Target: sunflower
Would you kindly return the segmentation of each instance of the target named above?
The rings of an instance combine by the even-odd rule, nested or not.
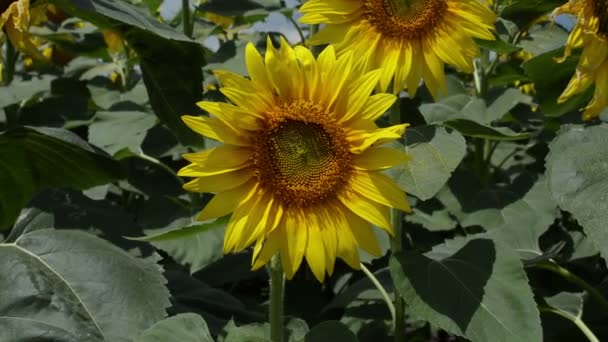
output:
[[[557,101],[561,104],[571,97],[582,92],[595,83],[594,95],[590,103],[584,108],[583,119],[588,120],[595,118],[608,106],[608,0],[572,0],[557,9],[554,14],[570,14],[578,16],[577,23],[570,34],[566,44],[564,57],[559,60],[560,62],[570,55],[573,49],[583,48],[575,75]]]
[[[405,83],[409,92],[414,96],[421,77],[432,95],[436,98],[439,90],[446,92],[444,68],[445,63],[452,65],[465,72],[473,72],[473,58],[479,55],[479,49],[473,38],[491,40],[495,39],[492,31],[496,17],[486,4],[476,0],[309,0],[299,9],[304,14],[300,22],[308,24],[328,24],[309,40],[309,44],[335,44],[339,55],[350,49],[363,58],[368,70],[379,68],[383,70],[379,85],[379,91],[386,91],[393,80],[393,92],[398,93]]]
[[[291,279],[305,257],[318,281],[323,281],[326,273],[332,274],[336,257],[340,258],[353,268],[359,269],[358,247],[373,255],[380,255],[381,251],[372,228],[372,224],[392,233],[389,207],[410,211],[404,192],[387,176],[379,171],[407,161],[405,151],[379,146],[402,137],[407,124],[379,128],[374,122],[397,100],[393,94],[370,94],[383,73],[379,70],[363,73],[361,63],[354,64],[352,54],[344,54],[337,58],[333,47],[327,47],[316,59],[308,49],[300,46],[292,48],[282,39],[280,49],[275,49],[269,39],[264,59],[251,43],[246,47],[246,62],[250,80],[225,70],[215,72],[221,84],[221,91],[232,103],[200,102],[199,106],[215,117],[184,116],[183,120],[193,131],[224,143],[220,147],[183,155],[191,164],[181,169],[178,175],[196,178],[183,186],[188,191],[217,193],[196,218],[202,221],[217,218],[231,213],[224,240],[224,253],[235,252],[255,244],[252,267],[256,269],[266,264],[273,255],[279,253],[286,276]]]
[[[38,49],[37,46],[29,32],[29,28],[31,24],[35,24],[44,21],[46,8],[43,6],[38,6],[30,10],[30,0],[9,0],[7,7],[3,2],[4,7],[0,9],[2,13],[0,16],[0,33],[3,28],[9,39],[15,48],[20,51],[32,56],[43,61],[45,58]]]

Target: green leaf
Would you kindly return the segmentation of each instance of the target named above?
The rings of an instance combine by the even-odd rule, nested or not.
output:
[[[191,43],[179,42],[161,38],[144,31],[132,30],[126,36],[129,43],[138,53],[144,81],[152,107],[155,113],[164,124],[168,126],[182,144],[198,146],[202,144],[202,137],[195,133],[182,122],[181,117],[186,114],[193,115],[201,112],[196,103],[202,99],[202,86],[203,82],[202,67],[204,63],[201,46]]]
[[[513,21],[521,28],[525,28],[539,17],[551,11],[557,7],[567,2],[566,0],[517,0],[506,6],[501,13],[501,17]]]
[[[524,63],[523,67],[527,75],[535,85],[536,95],[540,108],[544,115],[551,116],[560,116],[572,111],[576,111],[587,104],[591,98],[593,87],[590,87],[579,95],[574,96],[564,103],[558,104],[557,100],[566,87],[568,83],[573,76],[578,62],[578,56],[575,52],[562,63],[557,63],[556,59],[562,57],[565,49],[561,48],[537,56]]]
[[[521,103],[531,105],[532,103],[532,99],[530,96],[523,94],[520,90],[513,88],[508,88],[498,97],[494,101],[487,109],[487,119],[486,123],[488,123],[500,119],[517,105]]]
[[[139,151],[148,130],[155,126],[156,122],[156,117],[150,113],[131,111],[123,111],[121,112],[97,112],[96,117],[96,121],[89,125],[89,142],[103,149],[110,154],[114,154],[123,148],[127,148],[132,151]]]
[[[479,46],[489,50],[495,51],[501,53],[509,53],[516,52],[522,49],[521,47],[506,42],[497,36],[495,40],[491,40],[475,39],[476,42]]]
[[[354,334],[354,333],[349,330],[347,326],[342,323],[338,321],[331,320],[329,321],[325,321],[320,323],[311,329],[305,338],[304,342],[325,342],[329,341],[352,342],[357,342],[358,340]]]
[[[542,341],[542,331],[538,311],[525,273],[517,255],[509,249],[496,244],[491,239],[473,238],[467,241],[463,239],[455,240],[436,247],[430,252],[422,255],[411,252],[396,254],[389,262],[391,273],[408,306],[408,311],[438,327],[451,333],[466,337],[472,341],[494,341],[525,342]]]
[[[227,334],[223,341],[224,342],[240,342],[244,341],[253,342],[270,342],[270,323],[252,324],[237,326],[235,325],[234,321],[230,320],[224,328]]]
[[[190,313],[184,313],[163,320],[155,324],[134,340],[134,342],[168,342],[172,341],[187,342],[214,342],[207,327],[205,320],[198,315]]]
[[[16,80],[11,83],[10,86],[6,86],[0,87],[0,108],[13,104],[28,100],[37,94],[50,91],[51,81],[55,78],[47,75],[45,75],[40,78],[34,78],[26,81],[20,80]]]
[[[576,293],[562,292],[553,296],[545,298],[545,300],[551,307],[561,311],[566,312],[574,317],[581,318],[583,313],[583,301],[584,303],[583,293]]]
[[[95,151],[77,136],[67,130],[51,128],[35,128],[20,127],[0,134],[0,189],[0,229],[12,224],[17,215],[24,205],[38,192],[45,188],[62,186],[80,189],[86,189],[122,177],[122,170],[119,164],[110,158]]]
[[[397,169],[400,174],[398,181],[399,185],[409,193],[423,200],[431,198],[440,190],[450,177],[451,173],[460,163],[466,153],[466,141],[457,131],[448,132],[445,128],[431,126],[408,128],[406,135],[406,152],[412,158]]]
[[[254,11],[257,13],[266,13],[262,10],[271,10],[280,8],[280,4],[278,0],[232,0],[229,2],[222,0],[211,0],[202,4],[199,9],[203,11],[207,11],[226,16],[241,16],[250,14]]]
[[[517,133],[506,127],[493,127],[465,119],[452,119],[444,122],[444,126],[452,128],[458,131],[462,134],[466,136],[491,140],[521,140],[530,138],[528,133]]]
[[[550,152],[546,159],[546,172],[549,188],[555,200],[562,209],[572,213],[596,247],[604,259],[608,261],[608,231],[605,224],[608,220],[608,180],[606,176],[608,172],[608,124],[603,124],[596,126],[589,127],[579,126],[565,126],[559,133],[557,137],[549,146]]]
[[[165,286],[160,267],[151,259],[145,261],[134,257],[105,241],[83,232],[45,229],[23,234],[14,243],[0,244],[0,272],[12,275],[0,278],[0,285],[4,294],[0,297],[0,319],[14,319],[27,320],[40,329],[44,324],[55,331],[62,330],[76,337],[77,341],[130,341],[140,333],[165,316],[165,308],[169,306],[169,294]],[[0,331],[0,340],[9,341],[6,337],[16,332],[9,329]],[[23,336],[30,334],[26,330],[22,332]]]
[[[179,31],[149,15],[137,7],[132,5],[125,1],[117,0],[57,0],[53,2],[68,13],[91,22],[97,26],[104,28],[111,28],[118,29],[121,24],[126,24],[154,34],[163,38],[181,41],[192,41],[186,35]]]
[[[171,230],[135,239],[137,240],[151,242],[154,246],[166,252],[180,264],[189,264],[191,273],[193,273],[218,260],[223,256],[223,243],[225,231],[225,227],[228,222],[228,217],[224,217],[209,223],[186,227],[176,230]]]

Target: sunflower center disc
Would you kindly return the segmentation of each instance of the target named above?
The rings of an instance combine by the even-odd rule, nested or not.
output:
[[[368,21],[380,32],[389,37],[409,40],[421,38],[429,31],[436,27],[437,23],[442,19],[447,9],[447,4],[445,0],[366,0],[364,7],[365,9]]]
[[[267,188],[271,188],[275,195],[285,205],[307,206],[332,196],[343,185],[347,175],[350,163],[350,155],[343,147],[341,141],[343,137],[332,136],[331,131],[326,130],[324,124],[288,119],[276,124],[265,132],[261,142],[261,146],[265,153],[257,153],[255,157],[261,183]]]
[[[605,38],[608,38],[608,0],[596,0],[594,3],[594,14],[599,18],[598,32],[604,35]]]

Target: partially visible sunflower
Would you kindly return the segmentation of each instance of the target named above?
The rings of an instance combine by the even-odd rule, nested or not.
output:
[[[558,100],[559,104],[584,91],[594,83],[595,89],[591,102],[584,108],[583,119],[588,120],[595,118],[608,106],[608,0],[572,0],[555,10],[554,15],[567,13],[578,16],[577,23],[570,34],[566,44],[564,57],[560,61],[565,60],[575,48],[583,48],[575,74]]]
[[[309,44],[335,44],[339,55],[349,50],[362,57],[368,70],[382,68],[383,70],[378,89],[385,92],[393,81],[393,92],[398,93],[405,83],[410,94],[415,94],[421,78],[433,96],[437,97],[439,90],[445,93],[445,83],[444,64],[450,64],[465,72],[473,72],[473,58],[479,55],[479,49],[473,38],[491,40],[495,39],[492,31],[497,16],[488,8],[488,4],[477,0],[309,0],[299,9],[304,14],[300,22],[308,24],[328,24],[309,40]]]
[[[292,48],[282,39],[280,50],[275,49],[269,39],[264,59],[251,42],[246,48],[246,61],[250,80],[224,70],[215,73],[222,86],[220,90],[233,103],[202,102],[198,105],[215,117],[183,116],[184,122],[196,132],[224,143],[219,147],[183,155],[191,164],[180,170],[178,175],[197,178],[184,185],[186,190],[217,193],[196,218],[202,221],[216,218],[232,213],[225,235],[224,253],[239,251],[255,243],[252,264],[254,269],[261,267],[275,254],[279,253],[287,277],[291,279],[305,258],[317,279],[322,282],[327,273],[333,273],[335,260],[338,256],[355,269],[359,268],[358,247],[374,255],[380,255],[381,251],[371,225],[393,232],[389,217],[390,207],[410,211],[404,192],[387,176],[380,171],[407,161],[404,151],[380,146],[403,136],[407,123],[379,129],[374,122],[397,100],[393,94],[371,94],[382,74],[380,69],[363,74],[361,64],[354,64],[352,54],[344,54],[337,59],[333,46],[326,48],[316,59],[308,49],[300,46]]]
[[[38,49],[33,38],[29,33],[30,25],[44,21],[46,8],[44,6],[40,6],[30,9],[30,0],[9,0],[8,7],[0,9],[3,10],[0,16],[0,31],[4,29],[8,38],[16,49],[43,61],[45,58]]]

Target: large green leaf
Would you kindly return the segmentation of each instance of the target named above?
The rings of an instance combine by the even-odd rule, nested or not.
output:
[[[431,252],[421,255],[413,252],[397,254],[389,260],[391,273],[408,306],[409,312],[451,333],[464,336],[474,342],[479,341],[531,342],[542,341],[542,332],[538,311],[525,273],[518,256],[509,248],[503,247],[486,238],[473,238],[469,240],[458,239],[436,247]]]
[[[401,173],[398,182],[407,192],[424,200],[431,198],[440,190],[450,177],[451,173],[460,163],[466,153],[466,143],[462,135],[455,131],[449,132],[445,128],[431,126],[409,128],[406,135],[407,139],[406,152],[411,158],[398,169]]]
[[[354,333],[349,330],[347,326],[342,323],[338,321],[326,321],[320,323],[311,329],[306,336],[304,342],[322,342],[329,341],[352,342],[357,342],[358,340],[354,334]]]
[[[597,126],[588,127],[580,126],[568,126],[562,129],[557,137],[550,145],[550,152],[547,157],[546,172],[548,179],[548,184],[553,197],[561,208],[572,213],[596,247],[604,259],[608,261],[608,230],[605,225],[608,220],[608,159],[608,124],[602,124]]]
[[[202,48],[197,44],[164,39],[147,32],[139,30],[130,30],[126,36],[129,43],[135,50],[139,56],[143,78],[153,110],[160,120],[169,127],[183,145],[202,145],[202,137],[192,131],[182,122],[181,117],[186,114],[195,115],[201,112],[196,103],[202,99],[202,88],[203,80],[202,67],[204,63]]]
[[[50,128],[33,128],[21,127],[0,134],[0,189],[0,229],[11,225],[22,208],[36,193],[45,188],[62,186],[83,189],[106,183],[112,180],[122,177],[122,170],[119,164],[108,157],[97,152],[74,134],[66,130]]]
[[[103,149],[110,154],[114,154],[123,148],[127,148],[132,151],[139,151],[148,130],[152,128],[156,123],[156,117],[150,113],[131,111],[122,111],[120,112],[98,112],[96,115],[96,121],[89,126],[89,142]]]
[[[511,20],[517,24],[522,29],[532,24],[533,21],[541,16],[550,12],[557,7],[568,1],[564,0],[517,0],[506,6],[501,13],[501,17]]]
[[[55,0],[54,2],[67,12],[73,15],[84,19],[91,22],[100,27],[118,29],[121,24],[125,24],[147,31],[164,38],[168,39],[184,41],[191,41],[186,35],[179,31],[149,15],[140,9],[130,4],[126,1],[118,0]]]
[[[491,140],[521,140],[526,139],[530,136],[526,133],[518,133],[506,127],[492,127],[488,125],[481,124],[475,121],[464,119],[452,119],[444,122],[444,125],[459,131],[463,135],[477,138],[481,138]]]
[[[136,239],[138,240],[151,242],[154,246],[166,252],[181,264],[188,264],[192,273],[219,259],[223,256],[223,242],[226,225],[228,221],[228,217],[223,217],[210,223],[202,224],[175,229],[166,229],[162,232],[155,232],[150,235]]]
[[[167,318],[155,324],[134,340],[134,342],[169,342],[173,341],[186,342],[214,342],[207,327],[205,320],[198,315],[190,313],[186,313]]]
[[[111,342],[130,341],[140,333],[165,316],[165,308],[169,306],[168,294],[160,268],[152,258],[145,260],[138,259],[105,241],[83,232],[43,229],[27,233],[17,238],[14,243],[0,244],[0,272],[6,276],[0,277],[2,292],[0,299],[0,319],[9,328],[0,330],[0,341],[22,341],[30,334],[29,329],[15,330],[24,326],[24,321],[30,322],[33,329],[46,329],[55,333],[62,331],[74,337],[74,341],[103,341]]]

